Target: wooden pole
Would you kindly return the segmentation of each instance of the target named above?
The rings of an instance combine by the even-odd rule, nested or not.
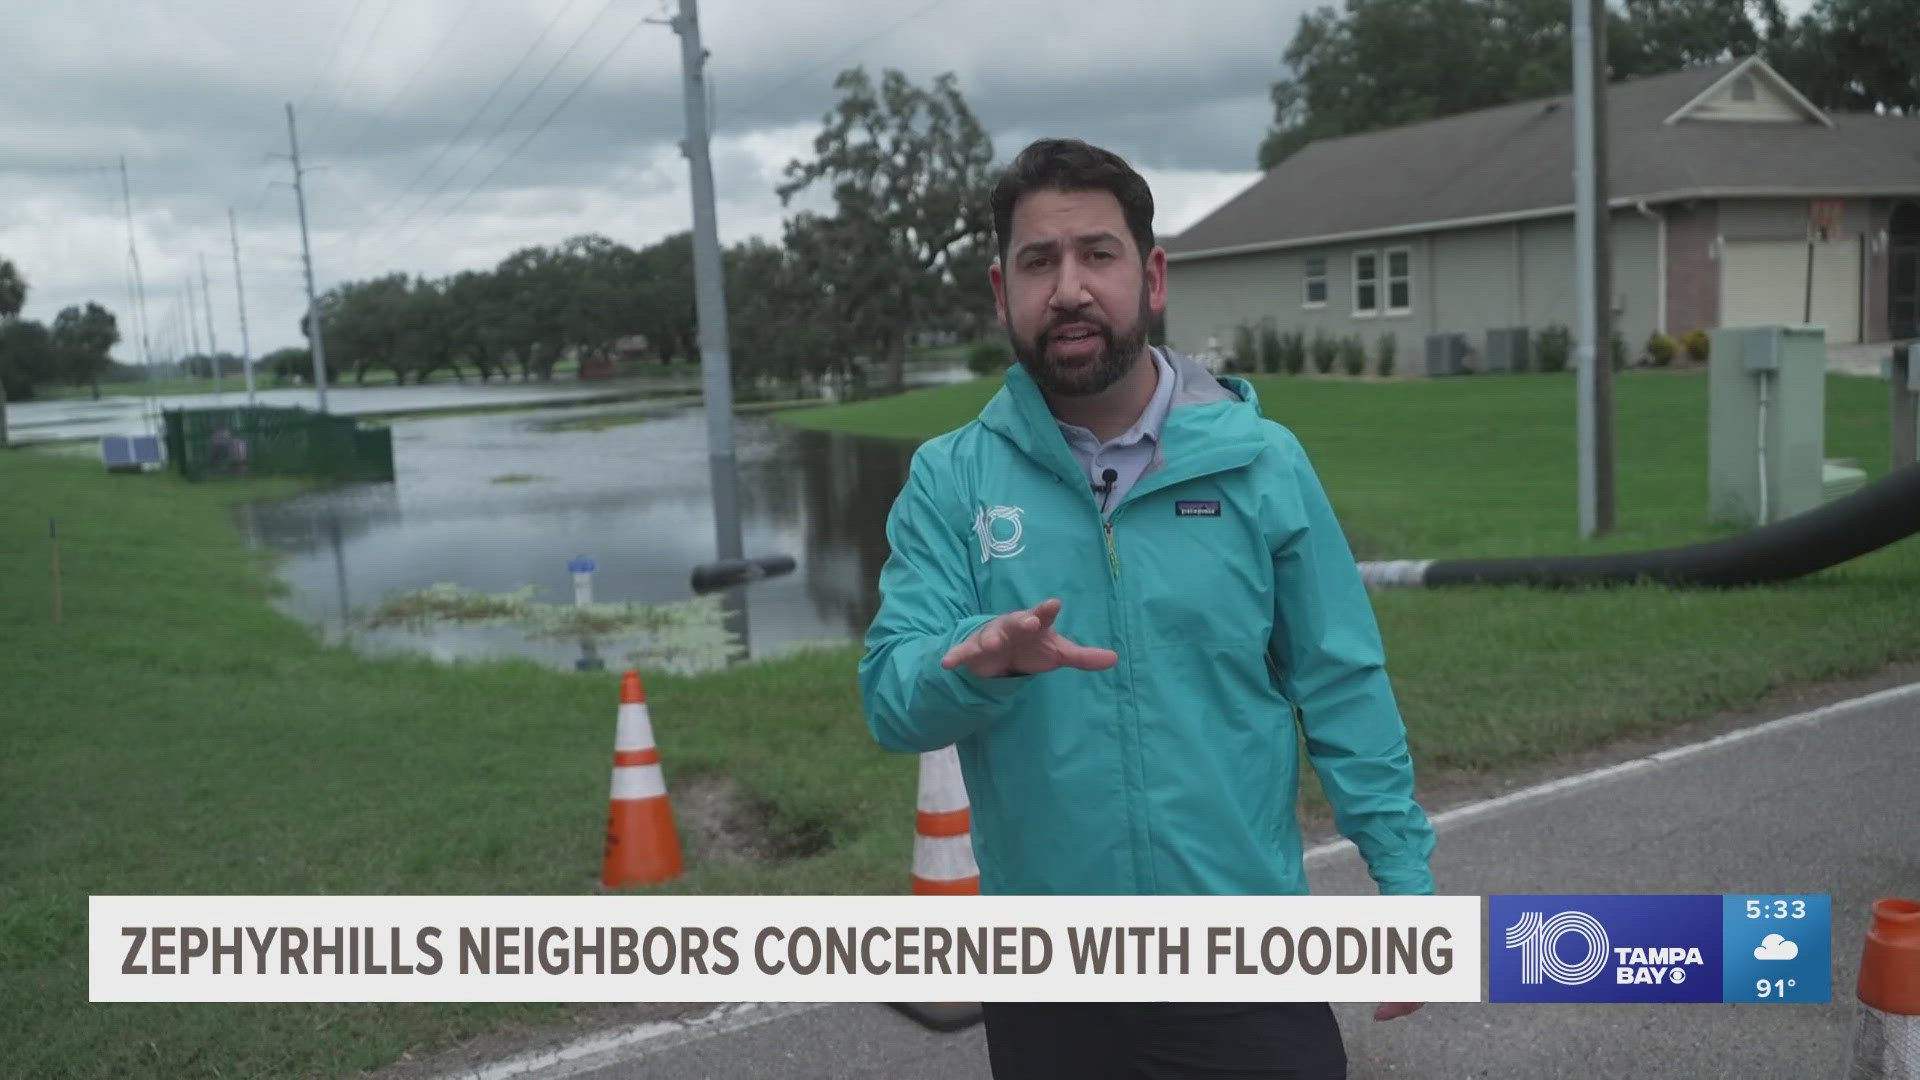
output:
[[[56,624],[63,623],[63,597],[59,542],[57,530],[57,519],[49,519],[49,534],[51,545],[51,569],[53,588],[53,617]]]

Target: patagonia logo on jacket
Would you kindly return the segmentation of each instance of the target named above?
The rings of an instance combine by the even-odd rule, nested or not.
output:
[[[1182,500],[1176,502],[1175,507],[1176,516],[1183,517],[1218,517],[1220,513],[1220,503],[1216,500]]]

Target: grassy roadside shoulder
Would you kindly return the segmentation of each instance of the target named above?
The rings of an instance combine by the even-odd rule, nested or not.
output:
[[[324,645],[271,606],[272,577],[231,526],[226,503],[287,488],[192,486],[169,476],[107,476],[92,462],[36,452],[1,453],[0,680],[7,751],[0,761],[0,1076],[342,1075],[450,1044],[501,1024],[567,1016],[565,1006],[88,1005],[86,981],[86,897],[93,894],[577,894],[594,890],[601,855],[617,678],[549,671],[527,662],[442,666],[421,659],[367,659]],[[672,891],[717,894],[905,891],[912,834],[914,761],[880,752],[860,725],[851,649],[807,653],[700,679],[648,675],[649,697],[671,784],[681,788],[722,774],[745,790],[763,830],[825,851],[777,862],[722,861],[688,835],[689,874]],[[59,519],[65,622],[53,624],[47,519]]]
[[[36,453],[0,454],[0,686],[6,687],[0,783],[0,1076],[342,1075],[437,1049],[498,1026],[571,1016],[569,1006],[87,1005],[86,896],[105,893],[566,894],[592,891],[601,851],[616,683],[515,662],[446,666],[405,658],[366,658],[322,645],[271,606],[272,576],[231,525],[228,503],[288,488],[189,486],[170,476],[105,476],[94,461]],[[1920,652],[1920,542],[1910,541],[1795,585],[1733,592],[1481,590],[1379,593],[1375,600],[1423,778],[1533,764],[1753,702],[1772,689],[1869,671]],[[670,890],[705,894],[903,892],[912,836],[913,760],[879,752],[860,724],[853,647],[811,652],[694,679],[648,674],[647,688],[672,792],[721,775],[744,788],[766,830],[814,853],[771,862],[727,861],[689,836],[689,874]],[[1570,381],[1541,378],[1359,387],[1304,379],[1261,382],[1266,410],[1300,432],[1349,528],[1372,554],[1391,558],[1574,549]],[[1629,377],[1618,388],[1622,531],[1605,546],[1634,547],[1706,537],[1702,381]],[[782,417],[807,426],[857,424],[869,432],[921,438],[970,419],[994,387],[986,380]],[[1884,390],[1866,380],[1835,380],[1829,403],[1830,452],[1885,472]],[[66,621],[52,624],[47,518],[59,518]]]
[[[1427,779],[1537,764],[1753,704],[1772,691],[1867,673],[1920,653],[1920,541],[1913,538],[1812,577],[1773,587],[1712,592],[1647,587],[1544,592],[1513,588],[1378,592],[1374,601],[1417,763]],[[1256,378],[1264,413],[1294,430],[1309,452],[1357,552],[1364,558],[1433,558],[1633,550],[1696,542],[1727,533],[1707,524],[1706,379],[1692,375],[1640,374],[1615,380],[1618,529],[1598,542],[1579,538],[1574,498],[1573,383],[1566,377],[1524,376],[1361,384],[1333,380]],[[888,399],[783,414],[782,420],[802,427],[920,440],[969,421],[997,388],[999,380],[979,380]],[[1855,459],[1876,480],[1888,467],[1885,389],[1879,381],[1835,376],[1827,381],[1827,456]]]

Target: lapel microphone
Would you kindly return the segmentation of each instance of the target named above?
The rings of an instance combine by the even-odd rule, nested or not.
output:
[[[1102,476],[1102,482],[1092,484],[1092,489],[1101,495],[1101,510],[1103,514],[1106,510],[1108,499],[1117,480],[1117,471],[1109,467],[1104,470]]]

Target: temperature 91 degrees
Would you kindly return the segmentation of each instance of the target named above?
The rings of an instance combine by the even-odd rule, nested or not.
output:
[[[1786,979],[1766,980],[1762,979],[1756,982],[1756,991],[1759,998],[1764,999],[1771,997],[1785,997],[1787,988],[1797,986],[1797,979]]]

